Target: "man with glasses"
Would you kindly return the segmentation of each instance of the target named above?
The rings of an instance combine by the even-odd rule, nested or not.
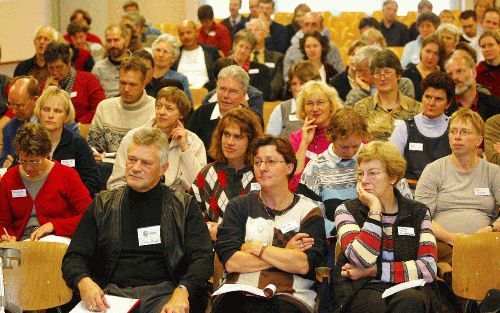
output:
[[[100,312],[110,308],[104,294],[122,296],[141,299],[136,312],[203,312],[206,304],[206,294],[205,285],[213,270],[212,246],[207,228],[197,204],[192,197],[181,191],[174,191],[161,183],[161,177],[168,167],[168,137],[159,128],[144,128],[134,133],[127,155],[126,166],[126,177],[127,185],[105,192],[100,192],[84,214],[63,259],[62,272],[67,285],[78,292],[86,308],[91,311]]]
[[[37,80],[31,76],[21,76],[13,79],[11,83],[8,95],[8,107],[12,110],[15,117],[6,124],[3,129],[2,148],[2,152],[0,156],[0,166],[7,168],[11,166],[15,162],[14,158],[15,154],[14,145],[14,138],[17,131],[24,123],[29,122],[36,123],[38,122],[34,112],[35,105],[39,95],[39,85]],[[74,133],[78,134],[79,130],[76,123],[73,122],[65,126],[66,129]]]
[[[363,115],[364,118],[368,118],[373,112],[378,112],[384,115],[389,115],[393,118],[398,119],[408,119],[421,112],[421,103],[411,98],[404,95],[398,88],[398,82],[403,71],[401,64],[397,56],[390,49],[384,49],[376,53],[370,65],[370,70],[372,74],[376,89],[373,95],[361,100],[354,105],[354,109]]]
[[[245,98],[246,98],[249,84],[249,76],[242,68],[237,65],[232,65],[222,69],[219,73],[217,82],[216,93],[217,101],[200,106],[191,116],[187,124],[187,128],[198,136],[204,143],[206,151],[209,151],[213,132],[221,117],[227,112],[232,109],[240,107],[247,106]]]
[[[110,25],[105,31],[105,46],[107,53],[107,57],[98,61],[93,67],[92,72],[98,79],[105,91],[106,98],[114,97],[119,95],[119,74],[120,64],[122,60],[131,55],[131,53],[128,49],[130,38],[129,32],[124,25]]]
[[[429,74],[422,82],[422,86],[423,92],[422,103],[424,111],[414,116],[414,118],[409,120],[395,120],[395,128],[391,137],[390,141],[398,147],[401,153],[407,161],[407,165],[405,177],[414,180],[418,180],[426,165],[434,161],[451,153],[448,135],[449,117],[445,115],[445,111],[451,104],[455,96],[455,85],[452,78],[445,73],[439,71]]]
[[[456,97],[451,105],[446,112],[446,116],[450,116],[461,107],[469,108],[478,113],[484,121],[495,115],[500,113],[500,100],[496,97],[478,91],[476,80],[476,67],[474,62],[471,57],[467,55],[454,53],[446,63],[445,68],[448,75],[451,76],[455,83],[455,91]]]

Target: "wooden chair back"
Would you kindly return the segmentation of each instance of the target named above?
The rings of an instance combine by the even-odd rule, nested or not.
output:
[[[78,123],[77,125],[79,129],[80,133],[81,136],[85,139],[87,139],[90,127],[90,124],[86,124]]]
[[[500,289],[500,232],[492,232],[490,233],[481,233],[459,236],[454,241],[452,261],[452,273],[453,277],[452,282],[452,288],[455,294],[461,297],[474,300],[483,300],[488,290],[493,288]]]
[[[195,111],[202,103],[202,101],[208,93],[208,90],[205,88],[200,88],[198,89],[190,89],[193,100],[193,107]]]
[[[62,277],[61,266],[63,257],[67,249],[67,245],[61,243],[47,242],[5,242],[0,244],[1,248],[14,248],[20,250],[21,254],[21,261],[19,266],[10,269],[4,269],[5,293],[6,303],[10,303],[20,307],[25,311],[45,310],[63,305],[69,302],[72,297],[72,291],[67,286]]]

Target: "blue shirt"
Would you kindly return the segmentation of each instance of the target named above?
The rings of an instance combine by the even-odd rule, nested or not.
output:
[[[417,64],[420,63],[420,52],[422,43],[422,39],[420,35],[419,35],[416,40],[414,40],[410,42],[405,45],[401,59],[401,63],[403,68],[405,70],[409,63]]]

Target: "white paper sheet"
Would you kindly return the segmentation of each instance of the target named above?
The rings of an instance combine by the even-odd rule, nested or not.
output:
[[[109,313],[126,313],[130,311],[130,310],[134,308],[139,299],[133,299],[115,296],[109,295],[104,295],[110,307],[106,312]],[[70,311],[70,313],[97,313],[94,311],[90,311],[84,303],[80,301],[77,306]]]
[[[382,295],[382,299],[390,296],[403,290],[420,286],[424,286],[426,280],[420,279],[419,280],[415,280],[403,283],[398,284],[385,290]]]
[[[276,291],[276,287],[273,283],[268,285],[263,289],[243,284],[224,284],[217,290],[211,295],[213,296],[211,297],[230,292],[234,292],[237,291],[250,293],[254,295],[266,298],[272,297]]]

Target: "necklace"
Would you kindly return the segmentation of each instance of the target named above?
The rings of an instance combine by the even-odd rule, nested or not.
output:
[[[268,208],[272,210],[266,203],[263,197],[262,198],[262,193],[260,190],[259,195],[259,196],[261,200],[264,205],[264,209],[269,218],[274,221],[277,215],[282,216],[288,211],[291,209],[291,205],[293,201],[294,197],[292,192],[291,195],[291,199],[288,199],[287,201],[287,205],[286,205],[284,210],[273,210],[275,211],[279,211],[279,214],[274,213],[274,217],[270,215]]]

